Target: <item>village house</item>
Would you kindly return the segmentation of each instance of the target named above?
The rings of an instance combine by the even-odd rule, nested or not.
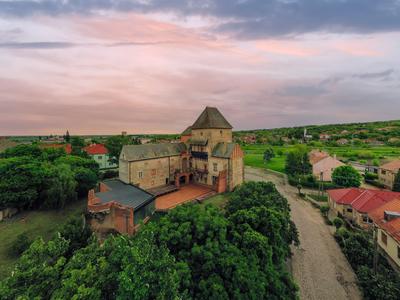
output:
[[[340,139],[339,139],[335,142],[339,145],[347,145],[349,143],[348,139],[342,138]]]
[[[119,158],[119,179],[105,182],[100,185],[100,190],[97,194],[91,189],[88,198],[88,209],[93,230],[100,233],[114,230],[121,233],[134,234],[140,224],[146,222],[155,210],[164,211],[186,202],[203,199],[208,196],[232,190],[243,182],[244,176],[243,152],[238,144],[232,143],[232,127],[219,111],[213,107],[207,107],[196,121],[183,132],[179,143],[167,143],[136,145],[124,145]]]
[[[340,161],[336,159],[336,155],[330,156],[327,152],[316,150],[312,150],[309,155],[309,159],[312,166],[312,173],[318,180],[323,181],[332,181],[332,174],[334,170],[338,167],[346,165]]]
[[[393,189],[393,186],[396,174],[397,174],[400,168],[400,160],[394,160],[379,167],[378,175],[378,179],[380,183],[382,183],[385,187],[389,189]]]
[[[330,134],[326,134],[324,133],[319,135],[319,139],[322,141],[327,141],[331,139],[331,135]]]
[[[81,149],[84,151],[98,163],[99,167],[100,170],[105,169],[109,169],[116,168],[119,166],[118,165],[114,163],[109,161],[109,156],[108,151],[104,144],[91,144]]]
[[[375,233],[374,235],[376,239],[379,251],[386,257],[394,269],[400,272],[400,197],[381,206],[370,213],[370,217],[374,224]]]
[[[353,223],[365,229],[370,228],[372,224],[372,221],[369,214],[374,210],[388,202],[400,197],[400,193],[382,190],[378,190],[355,188],[347,188],[343,189],[338,189],[328,190],[328,203],[331,210],[336,214],[342,216]]]

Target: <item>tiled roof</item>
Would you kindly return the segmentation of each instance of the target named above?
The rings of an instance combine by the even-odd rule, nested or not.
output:
[[[325,158],[329,156],[330,155],[326,152],[317,150],[314,150],[310,152],[309,157],[310,162],[312,165]]]
[[[230,129],[234,128],[230,124],[219,111],[217,108],[213,107],[206,107],[205,109],[198,118],[192,126],[192,129]]]
[[[229,158],[231,157],[236,145],[235,143],[224,143],[220,142],[222,143],[218,143],[214,148],[212,152],[212,156],[215,157],[225,158]]]
[[[399,218],[388,221],[384,220],[384,215],[385,211],[395,212],[400,213],[400,198],[398,198],[386,203],[379,207],[369,213],[369,217],[373,220],[375,224],[381,228],[386,231],[394,238],[400,243],[400,220]]]
[[[400,160],[395,160],[393,161],[392,161],[381,166],[379,167],[382,169],[388,170],[396,172],[400,169]]]
[[[121,153],[120,158],[124,160],[133,161],[158,158],[171,156],[175,156],[179,155],[186,150],[185,144],[181,143],[167,143],[163,144],[156,144],[134,145],[127,145],[123,146]]]
[[[125,206],[134,208],[135,210],[141,207],[154,200],[154,195],[151,194],[135,186],[128,184],[126,184],[121,181],[117,179],[106,181],[103,183],[110,189],[105,192],[96,193],[96,196],[100,199],[101,203],[106,203],[114,201],[119,203]]]
[[[94,155],[107,154],[108,152],[108,151],[104,144],[92,144],[90,145],[85,147],[82,149],[90,155]]]
[[[339,189],[329,190],[328,193],[332,200],[339,204],[345,204],[350,205],[356,210],[362,213],[367,213],[396,198],[400,198],[400,193],[396,192],[387,191],[379,190],[363,189],[353,188],[348,188],[346,189]]]

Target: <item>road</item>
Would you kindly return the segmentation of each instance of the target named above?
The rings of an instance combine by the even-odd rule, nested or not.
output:
[[[356,283],[356,277],[354,273],[333,237],[331,231],[330,227],[325,224],[323,219],[319,212],[308,203],[297,196],[297,189],[288,185],[284,179],[274,174],[261,169],[246,167],[245,172],[245,179],[259,181],[272,181],[276,186],[279,192],[287,198],[291,207],[291,213],[292,219],[295,223],[299,232],[300,247],[293,247],[292,268],[293,275],[300,289],[300,299],[321,300],[336,299],[334,300],[349,299],[355,300],[363,299]]]

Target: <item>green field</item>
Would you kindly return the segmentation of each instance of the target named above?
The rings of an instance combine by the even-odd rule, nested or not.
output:
[[[245,165],[254,167],[265,168],[280,172],[284,172],[285,162],[285,153],[294,149],[294,145],[279,146],[259,145],[246,145],[242,147],[245,152],[245,157],[244,159]],[[336,154],[339,159],[347,159],[351,158],[357,161],[370,160],[374,160],[380,163],[385,160],[399,158],[400,156],[400,147],[379,146],[373,147],[358,147],[345,146],[341,147],[320,147],[317,149],[328,151],[331,155]],[[267,147],[273,148],[276,156],[266,164],[263,160],[263,153]],[[311,151],[314,147],[309,147]],[[280,151],[283,155],[278,155]]]
[[[57,210],[39,211],[41,210],[23,212],[10,219],[0,222],[0,280],[10,274],[18,257],[12,254],[10,250],[11,246],[19,234],[26,233],[32,240],[40,236],[47,240],[51,238],[52,236],[68,218],[83,213],[86,205],[86,200],[82,199],[66,207],[62,210],[56,211]]]
[[[221,194],[213,196],[205,200],[201,203],[201,206],[206,206],[204,205],[210,204],[219,208],[223,209],[225,205],[229,198],[230,193],[224,193],[226,194]]]

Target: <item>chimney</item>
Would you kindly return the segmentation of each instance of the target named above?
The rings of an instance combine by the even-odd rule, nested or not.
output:
[[[384,220],[388,222],[398,218],[400,218],[400,213],[398,212],[388,211],[384,211]]]

